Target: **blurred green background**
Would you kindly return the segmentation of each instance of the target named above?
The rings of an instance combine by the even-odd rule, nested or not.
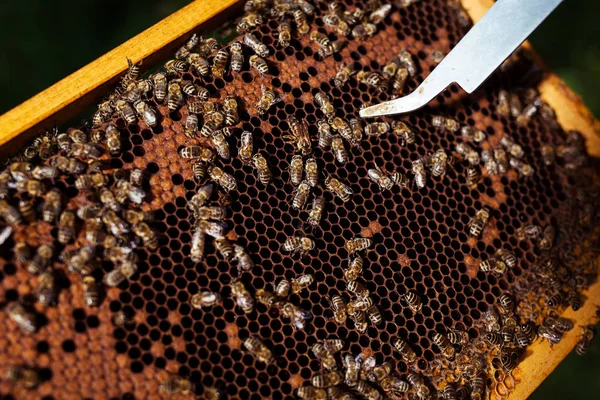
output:
[[[0,114],[5,112],[105,53],[190,2],[189,0],[125,0],[82,1],[70,0],[54,2],[40,0],[6,1],[0,1],[0,48],[3,54],[0,58]],[[600,117],[600,24],[597,19],[600,14],[600,1],[582,0],[568,0],[536,31],[531,40],[534,47],[551,69],[564,79],[584,100],[596,117]],[[600,341],[597,337],[591,352],[582,358],[572,354],[550,375],[531,398],[537,400],[574,398],[582,400],[600,399],[600,360],[598,356]]]

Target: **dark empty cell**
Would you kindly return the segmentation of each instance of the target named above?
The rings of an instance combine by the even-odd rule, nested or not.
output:
[[[96,328],[99,326],[100,322],[97,316],[93,315],[87,318],[87,324],[89,328]]]
[[[68,353],[74,352],[76,348],[76,346],[73,340],[66,340],[62,342],[62,350]]]

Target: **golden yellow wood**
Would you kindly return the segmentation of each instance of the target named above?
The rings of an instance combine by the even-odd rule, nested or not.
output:
[[[142,68],[147,67],[171,54],[174,48],[181,45],[198,27],[207,28],[215,27],[219,20],[224,21],[236,4],[241,4],[240,0],[197,0],[173,14],[89,64],[18,106],[0,117],[0,154],[12,154],[30,137],[27,133],[31,133],[63,123],[82,111],[86,106],[98,100],[111,84],[114,84],[127,68],[127,57],[136,63],[143,61]]]

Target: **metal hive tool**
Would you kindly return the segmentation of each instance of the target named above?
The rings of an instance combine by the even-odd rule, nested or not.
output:
[[[391,361],[401,376],[412,369],[424,375],[431,387],[442,387],[450,368],[431,339],[434,332],[445,333],[450,328],[463,329],[483,348],[459,351],[457,360],[477,353],[491,356],[487,390],[497,399],[511,389],[512,376],[493,366],[497,355],[483,345],[484,323],[481,316],[506,292],[516,297],[519,317],[541,323],[547,308],[537,303],[547,295],[539,285],[534,271],[544,256],[531,242],[515,240],[515,231],[525,223],[561,226],[556,245],[573,275],[593,272],[590,265],[597,248],[591,225],[577,223],[583,200],[576,198],[581,182],[598,184],[598,178],[589,167],[570,175],[563,167],[545,165],[539,149],[543,143],[563,144],[566,133],[549,122],[535,117],[524,127],[496,112],[499,89],[535,88],[540,71],[524,56],[496,74],[476,93],[468,98],[452,87],[427,108],[411,114],[403,120],[416,131],[416,143],[405,145],[394,133],[367,138],[351,152],[348,164],[337,164],[331,152],[313,146],[313,154],[325,171],[350,185],[355,195],[346,203],[317,187],[313,194],[326,196],[326,207],[320,227],[311,230],[305,227],[306,211],[292,210],[288,166],[294,150],[281,138],[289,129],[287,121],[291,115],[308,122],[311,136],[316,137],[316,121],[323,116],[312,98],[318,88],[330,95],[338,116],[350,119],[364,103],[385,101],[390,97],[352,79],[340,90],[330,82],[341,62],[360,64],[365,69],[378,70],[403,48],[409,49],[418,64],[418,76],[408,80],[406,91],[413,91],[434,66],[429,55],[436,49],[446,54],[468,29],[457,10],[445,1],[424,0],[405,8],[394,8],[372,39],[351,40],[340,53],[321,60],[308,36],[293,39],[285,51],[276,45],[278,21],[271,19],[252,31],[269,49],[269,75],[259,76],[255,70],[226,74],[223,79],[184,73],[182,77],[204,85],[215,99],[235,94],[242,103],[240,128],[254,132],[254,147],[266,155],[275,180],[265,188],[257,179],[255,170],[236,156],[239,134],[230,139],[232,158],[218,163],[238,180],[238,190],[233,192],[227,219],[230,230],[228,238],[245,247],[257,266],[241,274],[219,256],[211,241],[207,243],[204,262],[194,263],[188,257],[193,227],[187,204],[197,189],[190,162],[179,157],[177,149],[194,141],[183,135],[187,106],[170,114],[165,104],[150,103],[163,116],[159,126],[151,130],[142,124],[126,126],[122,119],[114,117],[123,137],[122,152],[108,161],[113,168],[143,168],[149,175],[150,200],[143,210],[156,210],[155,230],[162,233],[157,250],[139,249],[139,273],[128,282],[107,290],[99,308],[85,308],[78,276],[66,274],[56,307],[34,307],[44,317],[43,326],[34,335],[23,335],[13,322],[0,324],[0,371],[17,362],[38,367],[42,381],[33,391],[0,380],[0,392],[7,398],[159,398],[157,386],[172,375],[183,375],[196,384],[196,393],[202,395],[206,387],[221,387],[228,398],[288,398],[322,369],[309,348],[320,339],[345,338],[346,349],[356,355],[364,351],[377,354],[378,362]],[[534,178],[520,178],[513,169],[503,176],[487,176],[474,187],[466,183],[464,162],[458,162],[442,178],[429,178],[426,188],[419,190],[414,186],[383,191],[366,177],[375,164],[410,175],[411,161],[441,147],[451,153],[461,134],[433,128],[430,116],[439,114],[484,130],[488,138],[479,148],[493,148],[506,133],[523,146],[526,160],[536,169]],[[365,256],[363,279],[383,314],[384,323],[359,334],[350,321],[336,325],[326,296],[348,292],[342,273],[348,264],[344,242],[357,236],[370,237],[374,243]],[[237,276],[254,292],[284,277],[290,279],[305,273],[314,275],[315,283],[289,300],[313,314],[304,330],[296,330],[274,310],[260,305],[251,314],[244,314],[231,299],[229,284]],[[7,252],[0,261],[0,300],[4,303],[29,297],[37,283]],[[479,271],[479,264],[501,248],[512,250],[520,263],[501,277]],[[17,229],[13,240],[25,240],[32,246],[54,240],[57,231],[45,223]],[[242,341],[252,334],[261,338],[277,357],[273,364],[266,366],[241,348]],[[303,231],[316,241],[316,248],[299,258],[280,251],[285,239]],[[254,110],[263,84],[276,90],[284,99],[261,118]],[[479,239],[471,238],[466,231],[470,220],[483,205],[492,209],[490,222]],[[222,293],[223,302],[211,308],[196,310],[189,305],[190,296],[204,290]],[[394,336],[410,341],[419,359],[409,366],[392,349]],[[87,196],[75,189],[73,179],[59,180],[55,184],[76,204]],[[400,297],[411,289],[424,298],[423,310],[415,314]],[[326,32],[321,16],[327,6],[320,2],[315,16],[308,18],[312,28]],[[125,311],[135,322],[116,328],[112,320],[117,311]],[[112,270],[110,263],[102,264],[103,273]],[[347,8],[361,2],[345,1]],[[57,260],[54,268],[65,270]]]

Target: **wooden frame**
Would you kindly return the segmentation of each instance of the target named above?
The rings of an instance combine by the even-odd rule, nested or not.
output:
[[[114,84],[126,69],[126,57],[135,62],[144,61],[144,67],[149,67],[155,62],[165,57],[183,42],[191,32],[200,28],[210,29],[241,7],[241,0],[197,0],[61,81],[6,113],[0,117],[0,154],[4,155],[13,153],[36,133],[67,121],[93,102],[97,101],[110,85]],[[580,131],[587,139],[589,154],[600,157],[600,124],[583,104],[581,100],[562,80],[549,71],[539,87],[542,98],[555,109],[559,123],[566,130],[574,129]],[[538,342],[528,349],[528,355],[514,372],[519,382],[510,395],[511,399],[526,399],[575,346],[579,339],[581,330],[577,328],[565,334],[563,340],[551,349],[547,342]],[[567,310],[564,315],[568,318],[576,320],[577,326],[597,322],[596,304],[600,303],[600,281],[583,294],[587,297],[584,307],[578,311]],[[464,6],[475,22],[493,5],[493,0],[462,0]],[[526,42],[525,47],[535,56]]]

